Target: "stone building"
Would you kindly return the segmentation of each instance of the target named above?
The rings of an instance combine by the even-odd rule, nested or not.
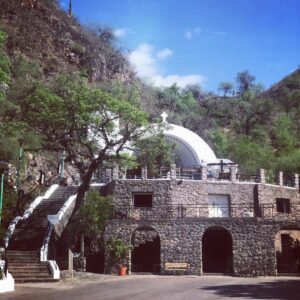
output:
[[[130,179],[116,168],[111,173],[107,172],[109,183],[101,190],[114,196],[114,212],[111,219],[108,223],[105,236],[106,240],[112,237],[121,239],[134,246],[128,257],[128,272],[154,272],[164,274],[184,274],[223,273],[238,276],[253,276],[276,275],[280,273],[295,273],[300,271],[299,243],[300,239],[300,210],[299,179],[297,173],[287,187],[282,172],[278,175],[276,183],[266,183],[265,172],[262,168],[256,176],[245,178],[238,174],[237,166],[233,163],[225,164],[218,159],[206,143],[194,133],[180,126],[170,125],[165,132],[166,140],[176,144],[177,165],[173,164],[169,170],[158,178],[148,178],[146,168],[142,169],[140,175]],[[106,259],[106,269],[109,273],[112,267],[108,253]]]

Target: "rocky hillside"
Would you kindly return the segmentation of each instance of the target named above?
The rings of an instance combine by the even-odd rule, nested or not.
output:
[[[300,68],[299,68],[287,76],[277,83],[273,85],[270,89],[263,93],[263,96],[269,97],[272,99],[282,107],[284,111],[288,113],[294,110],[299,109],[300,97]]]
[[[55,0],[0,0],[0,29],[4,31],[8,34],[7,50],[14,64],[19,59],[21,55],[26,57],[30,61],[35,61],[38,65],[39,69],[46,78],[56,75],[58,73],[64,73],[73,72],[79,70],[89,77],[90,81],[107,81],[111,79],[118,79],[123,81],[127,81],[131,79],[133,75],[125,58],[113,44],[114,40],[113,34],[110,30],[103,28],[97,28],[93,30],[89,30],[80,25],[74,17],[70,17],[63,11],[59,7]]]

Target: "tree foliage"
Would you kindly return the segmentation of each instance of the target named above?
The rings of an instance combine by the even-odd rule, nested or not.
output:
[[[22,122],[24,131],[31,131],[40,136],[41,148],[54,151],[67,150],[67,161],[73,162],[79,171],[83,182],[79,189],[77,205],[81,204],[85,193],[89,188],[89,184],[93,174],[97,169],[102,167],[103,163],[120,156],[121,152],[128,143],[143,135],[144,131],[149,130],[146,113],[142,112],[132,99],[118,99],[110,93],[95,87],[90,87],[83,78],[60,76],[53,82],[47,85],[40,82],[36,82],[24,91],[21,98],[13,99],[19,111],[17,115],[11,116],[11,121]]]
[[[153,136],[145,139],[141,139],[135,143],[135,149],[137,157],[137,161],[140,166],[147,166],[148,173],[153,175],[157,175],[162,167],[169,167],[170,163],[171,163],[172,159],[171,151],[173,147],[165,141],[163,135],[156,135],[158,136]]]

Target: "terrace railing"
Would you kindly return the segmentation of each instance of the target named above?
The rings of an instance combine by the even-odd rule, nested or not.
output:
[[[260,210],[258,214],[262,217],[266,218],[270,218],[279,216],[284,217],[300,217],[300,204],[290,204],[287,208],[286,206],[285,211],[278,211],[277,205],[275,204],[269,203],[271,204],[261,204],[260,206]]]
[[[188,204],[158,205],[151,207],[135,207],[132,205],[117,205],[113,206],[111,214],[111,219],[153,220],[170,219],[208,218],[250,218],[255,217],[270,218],[278,216],[293,217],[300,217],[300,205],[296,204],[290,206],[290,211],[285,213],[277,212],[276,205],[270,204],[263,204],[256,208],[255,208],[253,204],[248,204],[233,204],[228,206],[224,205],[198,204]]]
[[[135,207],[132,205],[114,205],[111,216],[112,219],[127,219],[140,220],[144,219],[148,220],[169,219],[177,219],[184,218],[182,219],[193,218],[229,218],[252,217],[254,216],[254,208],[252,204],[242,204],[226,206],[226,205],[197,204],[196,204],[175,204],[171,205],[158,205],[151,207]]]

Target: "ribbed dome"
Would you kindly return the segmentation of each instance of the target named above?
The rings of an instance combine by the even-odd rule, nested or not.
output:
[[[182,167],[198,167],[204,165],[208,163],[217,163],[220,161],[216,158],[215,154],[208,144],[200,137],[195,133],[190,130],[180,126],[172,124],[168,124],[167,129],[164,130],[164,135],[167,142],[171,143],[176,145],[174,152],[175,156],[180,159],[179,165]]]

